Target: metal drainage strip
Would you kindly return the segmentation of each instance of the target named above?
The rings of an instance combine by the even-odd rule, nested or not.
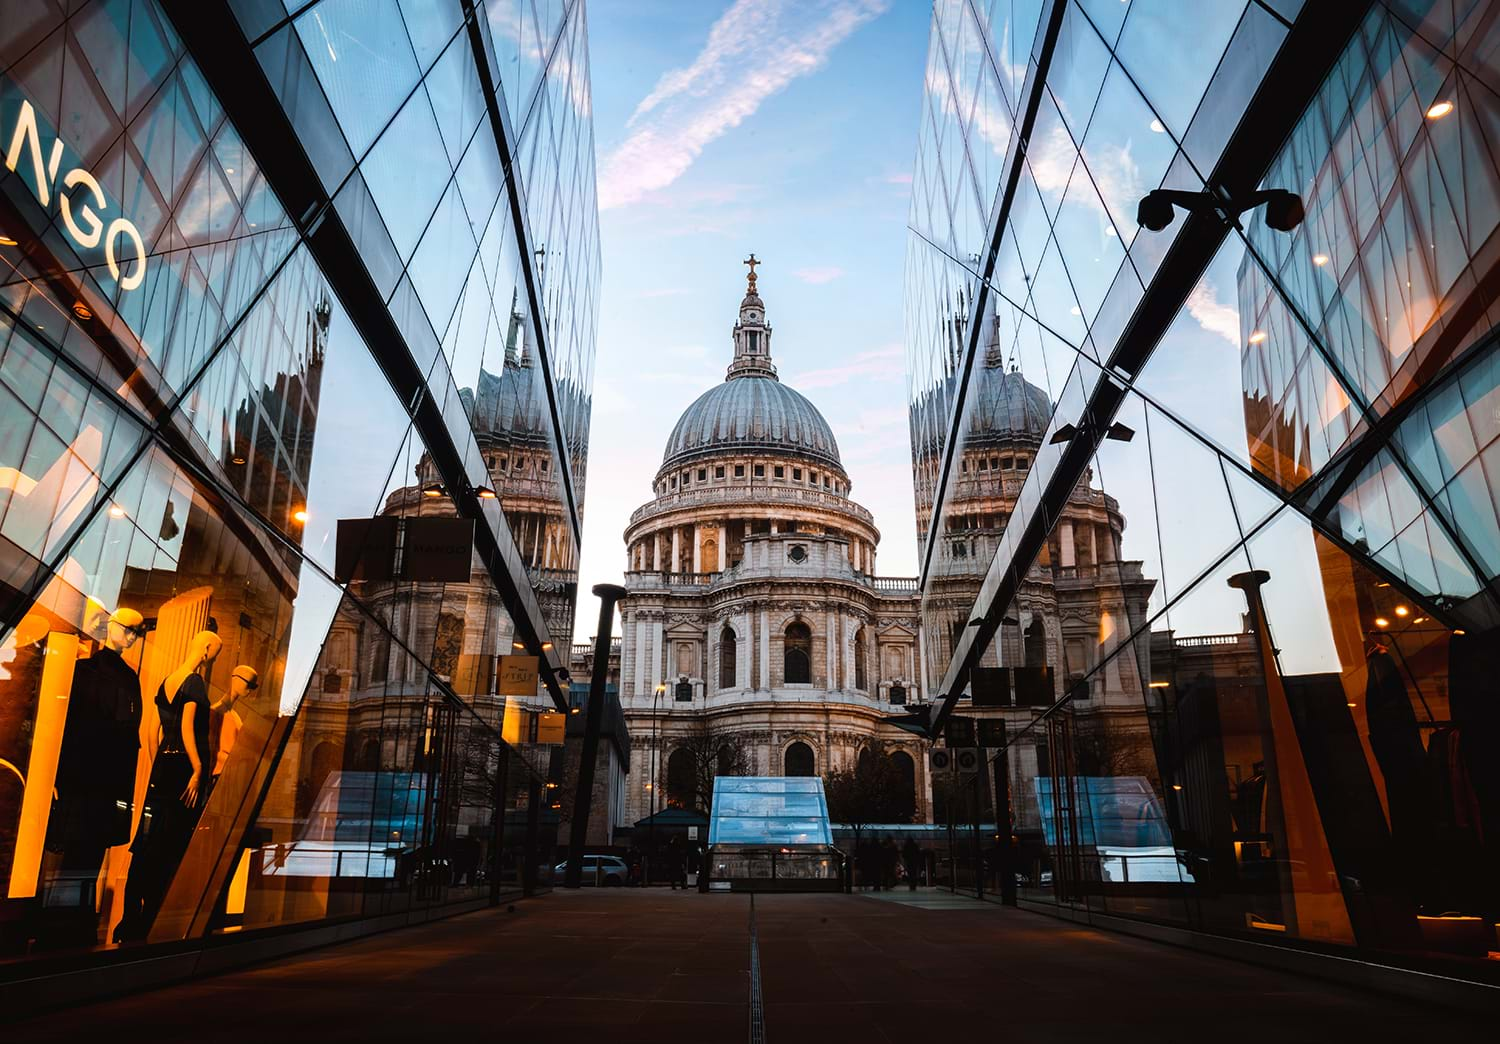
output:
[[[749,1044],[765,1044],[766,1040],[755,907],[755,896],[752,891],[750,898],[749,932],[750,938],[750,986],[749,1009]]]

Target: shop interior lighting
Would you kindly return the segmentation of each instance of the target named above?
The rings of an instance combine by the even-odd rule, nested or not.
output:
[[[550,651],[553,647],[553,643],[549,641],[545,641],[540,644],[543,651]]]
[[[1321,267],[1327,264],[1330,259],[1328,255],[1323,253],[1314,254],[1311,260],[1315,266]]]
[[[246,458],[240,455],[231,456],[230,464],[238,466],[246,464]]]
[[[78,301],[72,306],[72,310],[79,319],[87,321],[93,318],[93,312],[84,302]]]
[[[1163,134],[1166,133],[1166,129],[1159,119],[1153,118],[1148,125],[1150,130],[1155,133]]]
[[[1432,105],[1426,112],[1426,117],[1430,120],[1438,120],[1450,114],[1454,109],[1454,103],[1448,100],[1441,100]]]
[[[309,516],[308,512],[304,509],[298,509],[293,514],[294,520],[300,523],[304,523],[308,520]]]
[[[108,514],[114,518],[124,518],[127,513],[125,509],[119,505],[115,504],[110,506]]]
[[[1149,683],[1149,687],[1155,689],[1164,689],[1170,687],[1170,683],[1166,681],[1153,681]]]
[[[474,488],[474,492],[476,496],[482,499],[497,499],[497,494],[492,488],[482,485]]]
[[[1253,345],[1262,343],[1267,340],[1268,334],[1263,330],[1256,330],[1251,333],[1247,339],[1249,344]]]
[[[445,487],[439,483],[429,483],[421,487],[421,493],[424,497],[435,498],[446,496],[447,492]]]
[[[9,247],[18,246],[17,241],[12,237],[0,235],[0,246]]]
[[[1379,628],[1385,628],[1389,626],[1389,620],[1384,617],[1376,617],[1373,623]]]
[[[1394,611],[1396,615],[1403,618],[1409,615],[1410,609],[1402,604],[1395,607]]]

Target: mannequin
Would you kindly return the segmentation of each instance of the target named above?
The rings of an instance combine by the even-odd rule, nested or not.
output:
[[[134,610],[121,607],[108,616],[102,647],[75,667],[55,780],[56,799],[49,823],[47,848],[63,853],[50,890],[57,898],[47,905],[76,907],[80,914],[76,942],[94,945],[95,886],[107,848],[129,841],[142,709],[138,674],[122,658],[142,634],[143,617]],[[81,921],[88,920],[86,938]]]
[[[209,752],[209,704],[206,674],[222,648],[222,638],[210,631],[201,631],[193,638],[184,662],[163,681],[154,699],[160,719],[158,746],[153,763],[140,825],[131,847],[132,858],[124,893],[124,916],[115,931],[115,942],[144,939],[156,917],[175,872],[189,844],[208,790],[204,764]]]
[[[1369,743],[1383,777],[1388,805],[1394,862],[1403,869],[1402,877],[1411,891],[1413,900],[1420,901],[1423,858],[1428,854],[1430,813],[1426,801],[1425,765],[1426,753],[1413,707],[1398,666],[1388,650],[1389,636],[1373,631],[1367,637],[1366,651],[1368,672],[1365,699]]]
[[[222,718],[218,739],[218,748],[210,782],[210,791],[220,778],[243,724],[243,720],[237,708],[238,702],[259,687],[258,672],[245,664],[235,667],[231,676],[228,696],[214,705],[214,709],[221,712]]]

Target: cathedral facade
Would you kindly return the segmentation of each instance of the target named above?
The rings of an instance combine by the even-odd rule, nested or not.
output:
[[[617,825],[628,826],[664,808],[705,804],[704,774],[824,776],[870,754],[891,759],[910,788],[914,822],[945,822],[945,781],[928,778],[927,740],[890,724],[889,719],[937,698],[925,690],[922,656],[946,663],[1040,444],[1051,407],[1047,394],[1001,360],[997,342],[987,352],[960,467],[959,495],[951,500],[933,558],[925,634],[915,580],[876,576],[879,533],[869,512],[854,500],[833,432],[813,403],[779,380],[771,352],[771,331],[753,267],[732,333],[734,353],[724,380],[689,405],[670,435],[649,501],[636,509],[624,534],[627,558],[618,663],[620,696],[635,753]],[[1125,520],[1116,501],[1086,479],[1069,499],[1054,542],[1029,569],[1017,610],[980,664],[1004,672],[1004,696],[961,703],[963,717],[1005,719],[1014,731],[1080,679],[1114,647],[1100,619],[1139,619],[1155,583],[1118,555]],[[1139,710],[1146,668],[1127,657],[1091,683],[1079,724]],[[1028,736],[1012,750],[1011,771],[1017,782],[1034,773],[1039,753]],[[1018,828],[1039,827],[1034,794],[1017,793],[1013,804]],[[923,445],[920,403],[913,416],[913,439]],[[929,522],[918,503],[919,532]]]
[[[865,751],[891,758],[909,783],[919,817],[928,815],[924,747],[917,737],[884,723],[885,717],[920,698],[916,581],[875,577],[879,534],[870,512],[854,500],[833,432],[813,403],[779,380],[771,351],[772,332],[752,266],[733,332],[733,357],[724,380],[690,405],[675,425],[653,483],[653,498],[634,512],[624,536],[628,559],[621,615],[620,690],[634,750],[623,820],[629,824],[669,806],[701,804],[694,779],[708,749],[713,766],[740,775],[818,775],[849,766]]]

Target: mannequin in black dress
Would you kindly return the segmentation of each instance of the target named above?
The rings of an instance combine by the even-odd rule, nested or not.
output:
[[[214,632],[202,631],[193,638],[186,661],[164,680],[154,699],[160,718],[159,742],[147,790],[141,822],[131,846],[132,858],[124,892],[125,912],[114,934],[115,942],[145,939],[166,895],[173,876],[189,844],[207,792],[205,762],[209,755],[209,702],[207,684],[201,672],[209,669],[222,647],[222,640]]]

